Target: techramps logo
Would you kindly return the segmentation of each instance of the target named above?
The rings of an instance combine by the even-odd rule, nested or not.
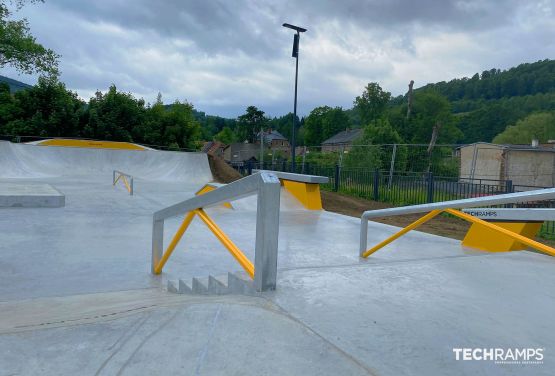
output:
[[[453,351],[456,361],[488,361],[497,364],[532,365],[539,365],[543,364],[544,354],[544,348],[453,348]]]

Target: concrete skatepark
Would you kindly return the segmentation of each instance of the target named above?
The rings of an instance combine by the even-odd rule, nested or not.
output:
[[[461,246],[460,241],[413,231],[366,259],[359,258],[359,219],[320,210],[306,210],[287,190],[281,190],[277,289],[252,296],[237,294],[210,296],[167,292],[168,281],[222,276],[242,269],[200,220],[195,218],[159,277],[151,273],[152,213],[190,197],[213,178],[205,154],[194,153],[43,146],[0,142],[0,185],[10,186],[10,196],[19,186],[24,191],[47,186],[64,195],[64,205],[57,207],[1,206],[0,210],[0,375],[139,375],[143,374],[218,375],[247,375],[552,375],[555,368],[555,288],[555,258],[529,251],[490,253]],[[219,205],[205,210],[247,256],[253,260],[256,231],[256,196],[232,201],[233,210]],[[543,364],[498,364],[488,361],[456,361],[452,348],[543,348]],[[376,244],[400,229],[369,221],[368,244]],[[122,171],[134,177],[133,197],[122,184],[112,185],[113,169]],[[167,219],[163,243],[168,244],[183,218]]]

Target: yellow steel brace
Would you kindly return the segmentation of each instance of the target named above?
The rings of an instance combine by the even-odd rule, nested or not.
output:
[[[127,189],[130,194],[131,192],[131,188],[125,176],[126,175],[119,174],[115,181],[114,181],[113,185],[115,186],[115,184],[121,179],[119,178],[123,178],[123,180],[122,180]]]
[[[215,223],[202,208],[200,208],[193,211],[189,212],[183,221],[154,270],[154,274],[160,274],[165,264],[169,258],[196,214],[203,221],[212,232],[244,269],[248,273],[251,278],[254,278],[254,266],[252,263],[244,254]]]

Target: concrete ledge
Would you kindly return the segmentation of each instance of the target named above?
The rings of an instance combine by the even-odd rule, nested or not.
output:
[[[32,184],[10,183],[0,183],[0,207],[49,207],[53,208],[65,206],[65,196],[49,184]]]
[[[279,179],[287,180],[306,183],[315,184],[324,184],[329,182],[329,178],[324,176],[320,176],[300,174],[283,172],[267,170],[262,170],[254,169],[252,173],[263,172],[267,172],[275,174]]]

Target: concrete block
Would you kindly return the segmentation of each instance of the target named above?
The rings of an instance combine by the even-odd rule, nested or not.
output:
[[[200,278],[193,278],[192,283],[192,293],[195,294],[204,295],[208,295],[208,280],[204,277],[202,281]]]
[[[259,296],[260,294],[255,290],[253,282],[247,274],[239,273],[228,273],[228,287],[230,294],[246,295]]]
[[[224,295],[229,293],[229,289],[227,285],[227,281],[224,280],[220,277],[215,277],[210,275],[208,278],[208,290],[209,294],[218,295]]]
[[[178,289],[174,281],[168,280],[167,285],[167,291],[170,292],[174,293],[178,293]]]
[[[188,285],[181,279],[179,279],[179,284],[178,293],[183,294],[191,294],[192,292],[192,288]]]
[[[0,183],[0,207],[48,207],[50,208],[65,207],[65,195],[61,193],[49,184],[34,184],[12,183]]]

